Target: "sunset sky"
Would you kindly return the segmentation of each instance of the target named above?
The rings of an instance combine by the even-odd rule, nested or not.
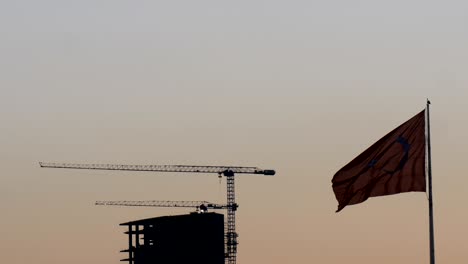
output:
[[[426,193],[410,193],[374,198],[336,213],[337,203],[331,187],[331,180],[335,172],[388,132],[423,109],[427,98],[431,100],[436,256],[437,263],[466,264],[468,259],[467,165],[468,161],[468,2],[459,0],[329,1],[126,1],[2,0],[0,4],[0,248],[2,263],[18,264],[49,263],[83,264],[88,263],[112,264],[127,256],[119,251],[127,247],[127,238],[118,224],[140,218],[189,213],[183,209],[127,208],[94,206],[95,200],[203,200],[225,203],[225,179],[219,180],[216,175],[40,169],[38,161],[89,163],[219,165],[255,166],[278,171],[274,177],[243,175],[237,177],[236,193],[238,202],[239,264],[311,264],[395,264],[429,263],[428,218]]]

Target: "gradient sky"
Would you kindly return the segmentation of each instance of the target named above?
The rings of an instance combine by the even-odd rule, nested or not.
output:
[[[226,165],[253,166],[278,170],[275,177],[244,175],[237,177],[239,250],[238,263],[351,264],[429,263],[427,196],[423,193],[410,193],[371,199],[362,204],[351,206],[336,214],[337,203],[331,188],[331,179],[334,173],[379,138],[423,109],[427,97],[432,100],[432,123],[436,256],[438,263],[463,264],[468,260],[466,194],[468,180],[466,176],[468,120],[468,2],[452,0],[440,1],[417,0],[371,1],[126,1],[2,0],[0,4],[0,211],[0,250],[2,262],[14,264],[45,263],[118,263],[125,255],[117,252],[127,246],[120,223],[139,218],[184,213],[188,210],[104,207],[93,206],[95,200],[205,200],[223,203],[225,198],[225,179],[220,183],[216,175],[168,174],[40,169],[37,161],[48,161],[94,163]]]

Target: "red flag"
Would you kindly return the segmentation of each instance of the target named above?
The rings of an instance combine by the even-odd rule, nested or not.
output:
[[[425,112],[424,110],[392,131],[375,143],[361,154],[337,172],[332,179],[333,190],[339,203],[337,212],[341,211],[345,206],[360,203],[366,200],[370,197],[381,196],[413,191],[420,192],[426,192],[425,172]]]

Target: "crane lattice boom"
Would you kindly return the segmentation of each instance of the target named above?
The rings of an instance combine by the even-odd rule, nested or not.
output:
[[[170,207],[193,208],[199,208],[204,206],[209,209],[227,209],[227,205],[222,205],[213,203],[206,201],[169,201],[151,200],[149,201],[97,201],[95,205],[116,206],[133,206],[156,207]]]
[[[135,171],[144,171],[167,172],[176,172],[199,173],[216,173],[221,174],[228,172],[246,174],[252,174],[275,175],[275,170],[263,170],[256,167],[225,166],[202,166],[180,165],[129,165],[107,164],[85,164],[63,163],[52,163],[40,162],[40,167],[51,168],[58,168],[81,169],[108,170]]]

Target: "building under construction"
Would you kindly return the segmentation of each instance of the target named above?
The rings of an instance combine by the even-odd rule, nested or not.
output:
[[[238,239],[238,235],[236,231],[236,213],[238,206],[235,197],[235,175],[242,174],[248,174],[272,176],[276,173],[274,170],[265,170],[255,167],[225,166],[203,166],[181,165],[133,165],[111,164],[85,164],[63,163],[48,163],[40,162],[40,167],[51,168],[59,168],[80,169],[103,170],[140,171],[194,173],[216,173],[219,177],[226,176],[227,204],[223,205],[196,203],[188,201],[133,201],[99,202],[96,204],[109,205],[138,206],[171,207],[195,207],[202,209],[202,204],[205,209],[226,209],[226,231],[224,239],[225,250],[224,254],[227,264],[236,264]],[[203,243],[212,243],[199,238],[195,235],[194,230],[187,230],[188,233],[176,233],[182,238],[190,242],[183,245],[185,247],[177,251],[176,247],[171,248],[169,252],[177,252],[177,257],[183,257],[191,254],[187,253],[189,248],[200,248],[199,253],[194,253],[192,257],[187,258],[188,262],[183,263],[219,263],[216,261],[210,262],[204,258],[195,258],[195,254],[201,254],[206,252],[202,247]],[[144,248],[137,244],[140,240],[139,236],[141,232],[137,227],[134,231],[137,238],[134,246],[131,238],[133,234],[132,225],[145,227],[140,221],[134,221],[136,222],[123,224],[129,226],[129,258],[125,260],[131,263],[148,263],[135,261],[139,254],[146,254],[146,247],[152,247],[160,253],[156,254],[155,259],[160,258],[157,254],[165,254],[155,246],[145,242]],[[217,246],[215,250],[210,248],[209,253],[218,256]],[[169,238],[168,234],[164,233],[162,237],[157,239],[164,239]],[[182,263],[172,259],[171,264]],[[136,248],[142,248],[141,253],[137,253]],[[208,219],[207,223],[214,221]],[[195,252],[198,250],[192,250],[189,252]]]
[[[224,239],[225,239],[224,230],[224,215],[215,213],[191,213],[191,214],[172,216],[167,216],[138,220],[120,224],[122,226],[128,226],[128,231],[124,233],[128,235],[129,248],[120,252],[127,252],[129,257],[121,260],[127,261],[131,264],[186,264],[193,263],[216,264],[225,264]]]

